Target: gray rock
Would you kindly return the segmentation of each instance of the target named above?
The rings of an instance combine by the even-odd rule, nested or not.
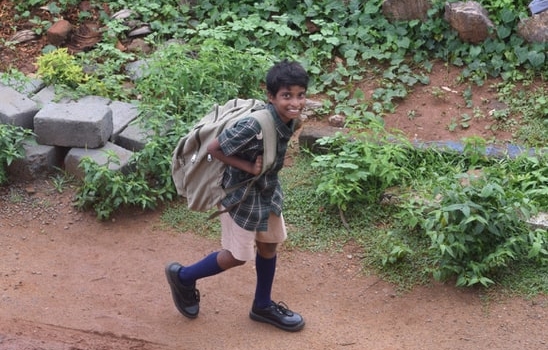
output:
[[[533,0],[528,6],[532,14],[537,14],[543,12],[548,9],[548,1],[544,0]]]
[[[304,123],[303,127],[299,134],[298,140],[301,147],[308,149],[315,153],[325,153],[325,150],[322,150],[320,146],[316,144],[317,140],[323,137],[329,136],[333,136],[337,132],[344,132],[348,131],[342,128],[336,127],[331,126],[327,127],[323,124],[320,128],[311,123]]]
[[[43,178],[52,173],[58,168],[62,167],[63,159],[66,153],[66,149],[53,146],[39,145],[34,138],[30,138],[24,141],[23,146],[25,153],[25,157],[22,159],[17,159],[13,161],[7,169],[10,176],[20,180],[31,180]]]
[[[117,137],[115,143],[126,149],[133,151],[139,151],[143,149],[146,144],[148,136],[150,136],[154,133],[151,131],[143,130],[139,125],[135,124],[129,124]]]
[[[54,86],[46,86],[35,94],[35,95],[30,98],[41,106],[43,106],[49,103],[54,102],[56,96],[55,95],[55,90]]]
[[[77,102],[65,104],[51,103],[44,106],[36,115],[34,119],[34,129],[38,143],[48,145],[67,147],[98,148],[104,146],[110,137],[113,129],[112,114],[112,110],[107,106],[101,103],[86,103]]]
[[[541,212],[536,215],[535,216],[530,218],[527,222],[530,225],[535,229],[548,229],[548,213],[544,212]]]
[[[139,60],[137,61],[131,62],[125,66],[125,69],[128,75],[132,81],[135,81],[143,77],[147,74],[147,70],[149,69],[149,63],[145,60]]]
[[[33,129],[33,117],[39,112],[39,107],[36,102],[33,101],[23,94],[8,86],[0,85],[0,123],[18,126],[29,129]]]
[[[134,153],[112,143],[109,142],[102,147],[97,149],[79,148],[72,148],[67,154],[64,161],[65,165],[65,171],[79,179],[83,179],[85,175],[83,171],[79,166],[81,161],[84,157],[89,157],[96,163],[99,165],[108,165],[108,169],[114,171],[122,171],[123,173],[127,173],[131,171],[131,169],[128,163],[131,156]],[[113,160],[109,161],[109,153],[112,152],[119,158],[115,161]]]
[[[127,103],[126,102],[114,101],[108,106],[111,108],[113,115],[113,131],[110,140],[112,142],[117,143],[117,139],[120,133],[124,131],[128,125],[138,117],[139,113],[137,104]]]

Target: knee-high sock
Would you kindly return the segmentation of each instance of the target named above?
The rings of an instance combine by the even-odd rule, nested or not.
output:
[[[260,308],[264,308],[270,305],[271,301],[271,294],[274,277],[276,268],[277,255],[270,259],[266,259],[257,254],[256,257],[256,266],[257,282],[254,302],[256,307]]]
[[[217,261],[217,256],[219,252],[215,252],[210,254],[201,260],[189,266],[186,266],[179,271],[179,277],[183,285],[192,286],[198,279],[211,276],[219,273],[223,271],[220,267]]]

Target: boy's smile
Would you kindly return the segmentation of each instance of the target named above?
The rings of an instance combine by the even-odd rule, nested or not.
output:
[[[296,85],[286,87],[281,87],[275,96],[270,94],[268,94],[269,101],[274,107],[280,118],[284,123],[288,123],[289,121],[300,117],[306,103],[306,88]]]

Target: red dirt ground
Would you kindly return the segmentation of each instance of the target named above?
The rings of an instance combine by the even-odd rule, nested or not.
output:
[[[78,213],[72,206],[72,189],[59,195],[46,180],[30,183],[16,183],[0,188],[0,269],[1,277],[0,350],[41,349],[56,350],[153,349],[381,349],[385,350],[444,349],[548,349],[548,296],[540,296],[532,300],[488,294],[476,289],[459,289],[449,284],[434,283],[399,295],[393,286],[361,270],[360,251],[351,245],[345,247],[343,252],[312,253],[282,248],[274,288],[274,298],[285,302],[305,316],[307,324],[302,332],[291,334],[251,321],[248,316],[255,280],[253,263],[199,282],[202,298],[200,317],[191,321],[180,315],[173,305],[163,269],[169,261],[192,262],[219,248],[219,242],[190,233],[181,234],[163,226],[160,220],[161,210],[153,212],[127,211],[119,213],[109,222],[98,222],[93,213]],[[399,106],[396,113],[385,117],[387,128],[401,129],[411,140],[458,140],[466,136],[478,135],[503,141],[511,140],[511,131],[496,131],[488,111],[501,107],[489,85],[473,88],[474,110],[466,107],[462,94],[466,86],[455,83],[458,71],[439,64],[432,70],[430,85],[417,87]],[[30,75],[35,71],[34,61],[45,41],[41,40],[19,46],[14,50],[4,47],[0,51],[1,71],[14,66]],[[450,127],[465,113],[473,117],[468,128]],[[9,17],[8,6],[12,1],[0,0],[0,16],[3,22]],[[5,39],[11,35],[9,26],[3,25],[0,37]],[[364,84],[363,90],[370,94],[372,89]]]

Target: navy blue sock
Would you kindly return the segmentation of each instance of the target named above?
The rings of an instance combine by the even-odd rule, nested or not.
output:
[[[271,301],[271,292],[275,273],[277,256],[272,257],[274,258],[268,259],[264,258],[257,254],[256,257],[256,266],[257,282],[254,303],[256,307],[260,308],[264,308],[270,305]]]
[[[213,252],[201,260],[189,266],[186,266],[179,271],[179,277],[183,285],[191,286],[199,279],[217,274],[223,271],[217,262],[217,256],[219,252]]]

